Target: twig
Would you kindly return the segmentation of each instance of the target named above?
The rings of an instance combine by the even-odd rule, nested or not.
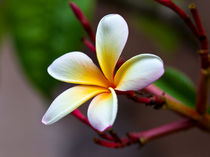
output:
[[[165,136],[176,132],[185,130],[190,128],[194,126],[194,122],[192,120],[188,119],[183,119],[179,121],[178,121],[168,124],[161,126],[145,131],[137,133],[131,133],[130,132],[129,137],[133,139],[133,141],[138,140],[139,140],[141,144],[144,144],[151,140]]]
[[[155,95],[159,96],[163,96],[163,98],[165,101],[165,107],[177,113],[192,119],[198,122],[198,124],[209,131],[210,131],[210,115],[207,113],[203,114],[205,115],[200,115],[195,109],[191,108],[177,100],[166,93],[163,95],[164,92],[160,89],[154,85],[149,85],[149,86],[143,89],[146,92],[148,92]]]
[[[107,140],[109,140],[114,141],[115,139],[107,134],[103,132],[100,132],[91,126],[86,116],[85,116],[77,109],[75,109],[71,114],[86,125],[93,129],[96,133],[97,132],[98,135],[103,138]]]
[[[122,143],[123,142],[121,138],[117,135],[118,134],[111,129],[108,129],[108,133],[115,139],[115,143],[116,142]]]
[[[157,2],[171,9],[180,16],[180,17],[185,23],[188,27],[193,33],[195,36],[199,38],[199,33],[197,29],[190,18],[187,15],[184,11],[173,2],[170,0],[154,0]]]
[[[82,41],[87,48],[93,52],[96,53],[96,50],[94,46],[89,40],[82,38]]]
[[[200,36],[198,39],[200,43],[200,47],[201,49],[199,52],[201,65],[200,78],[198,89],[197,93],[198,93],[196,101],[196,109],[200,114],[204,114],[207,110],[208,91],[209,77],[209,67],[210,65],[208,57],[208,39],[200,18],[198,11],[195,5],[196,4],[191,4],[189,7],[192,14],[194,20],[199,31],[200,35]]]
[[[95,43],[95,35],[93,31],[89,22],[83,13],[80,9],[75,3],[71,2],[69,4],[73,11],[75,15],[85,30],[89,36],[92,42]]]
[[[125,95],[132,100],[136,102],[143,103],[147,105],[153,105],[158,106],[162,105],[160,106],[164,105],[165,102],[162,96],[156,95],[155,95],[151,97],[143,97],[138,95],[133,91],[117,91],[116,90],[117,94],[121,95]]]
[[[126,137],[127,138],[122,139],[122,142],[121,143],[113,142],[105,141],[101,139],[97,138],[94,139],[95,143],[104,147],[113,148],[123,148],[132,144],[138,143],[136,142],[131,142],[131,139],[130,139]]]
[[[189,5],[189,8],[191,12],[196,25],[200,34],[200,36],[201,36],[203,37],[199,40],[202,40],[202,38],[206,38],[206,36],[204,28],[203,28],[201,20],[197,9],[195,4],[193,3]]]
[[[132,144],[140,143],[142,145],[148,142],[149,141],[174,133],[180,131],[186,130],[194,126],[194,122],[192,120],[188,119],[182,119],[182,120],[171,123],[161,126],[145,131],[141,132],[133,133],[128,133],[128,137],[125,138],[120,141],[122,142],[110,142],[102,140],[103,139],[95,138],[94,140],[96,143],[104,147],[113,148],[122,148],[128,146]]]

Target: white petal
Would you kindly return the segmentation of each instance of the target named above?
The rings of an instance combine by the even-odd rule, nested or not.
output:
[[[158,56],[150,54],[140,54],[142,55],[138,55],[130,59],[123,64],[117,72],[115,76],[115,80],[116,90],[124,91],[135,90],[139,90],[147,86],[162,76],[164,72],[164,66],[162,61]]]
[[[88,111],[88,119],[91,125],[96,129],[102,132],[103,131],[112,126],[115,120],[117,113],[118,104],[117,103],[117,97],[115,92],[112,88],[108,88],[111,90],[111,93],[104,93],[100,94],[93,99],[89,106]]]
[[[126,21],[120,15],[116,14],[110,14],[105,16],[101,19],[101,20],[98,25],[96,36],[96,47],[97,57],[101,68],[105,76],[111,81],[113,81],[114,71],[115,66],[124,47],[128,37],[128,27]]]
[[[54,100],[45,114],[42,119],[42,122],[47,125],[49,125],[59,120],[77,108],[82,104],[94,96],[100,93],[106,92],[110,91],[108,90],[107,89],[95,86],[91,86],[79,85],[81,86],[76,86],[69,89],[65,91],[61,94]]]
[[[79,52],[69,52],[56,59],[48,68],[48,73],[53,77],[56,79],[66,82],[80,84],[97,85],[105,87],[107,87],[108,82],[106,78],[104,77],[102,73],[98,68],[86,54]]]

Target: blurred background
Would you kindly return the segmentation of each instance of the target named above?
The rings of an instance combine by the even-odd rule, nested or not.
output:
[[[0,0],[0,46],[1,50],[0,65],[0,157],[85,157],[83,156],[97,157],[117,156],[124,157],[130,156],[135,157],[139,156],[152,157],[156,156],[161,157],[209,157],[210,135],[196,128],[152,141],[143,147],[135,145],[122,149],[110,149],[98,146],[92,140],[97,134],[70,115],[67,116],[58,122],[50,126],[45,126],[41,123],[41,119],[46,110],[55,97],[71,85],[56,81],[47,74],[46,70],[48,66],[54,59],[67,52],[75,50],[81,50],[96,60],[95,56],[81,44],[81,38],[87,36],[73,14],[68,5],[69,0]],[[195,88],[198,82],[199,68],[199,61],[197,53],[198,45],[196,41],[180,19],[171,11],[150,0],[73,0],[83,11],[90,21],[95,32],[99,20],[105,15],[111,13],[117,13],[123,16],[126,20],[129,26],[129,36],[128,41],[124,50],[122,56],[127,59],[137,54],[148,52],[159,55],[164,61],[168,68],[163,78],[155,83],[161,88],[179,99],[183,102],[192,107],[195,100]],[[180,119],[180,117],[168,110],[155,110],[142,104],[138,104],[122,96],[119,96],[119,109],[117,119],[113,128],[123,137],[127,131],[140,131],[148,129]],[[202,20],[208,36],[210,36],[210,29],[209,13],[210,1],[196,0],[173,0],[180,6],[189,13],[188,6],[191,2],[195,2],[199,11]],[[88,103],[79,108],[86,114]]]

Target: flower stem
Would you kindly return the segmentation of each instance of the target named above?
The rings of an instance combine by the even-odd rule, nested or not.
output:
[[[209,79],[209,72],[210,74],[209,66],[210,68],[208,49],[208,39],[207,37],[203,26],[197,9],[195,5],[196,4],[191,4],[189,7],[197,27],[200,34],[200,36],[198,39],[200,43],[200,46],[201,50],[199,51],[201,66],[200,79],[197,93],[198,93],[196,101],[196,109],[200,114],[204,114],[207,110],[208,91]]]
[[[202,24],[198,11],[195,4],[193,3],[189,5],[189,9],[190,9],[192,15],[196,25],[201,36],[205,37],[206,36],[205,31]]]
[[[108,132],[112,137],[113,137],[115,142],[123,143],[122,142],[122,140],[121,139],[116,132],[115,132],[110,128],[109,127]]]
[[[169,134],[188,129],[194,126],[194,122],[192,120],[188,119],[183,119],[179,121],[178,121],[168,124],[161,126],[145,131],[137,133],[130,133],[129,136],[131,138],[135,141],[135,140],[139,140],[141,144],[144,144],[151,140],[162,137],[163,136],[169,135]]]
[[[170,0],[154,0],[165,6],[171,9],[181,17],[181,18],[186,24],[198,40],[200,44],[200,52],[199,50],[201,66],[200,79],[197,91],[196,104],[196,111],[200,114],[205,114],[207,110],[208,92],[209,79],[210,71],[210,63],[209,59],[210,57],[208,51],[208,39],[207,37],[203,26],[199,15],[197,10],[195,4],[191,4],[189,7],[196,25],[196,27],[193,23],[192,20],[188,17],[186,13],[174,3]]]
[[[95,35],[93,31],[89,22],[83,13],[80,9],[75,3],[71,2],[69,4],[73,11],[75,15],[85,30],[89,36],[92,42],[95,43]]]
[[[208,114],[207,113],[202,115],[197,112],[196,110],[185,105],[179,101],[169,95],[165,93],[157,87],[154,85],[150,85],[143,90],[150,93],[151,93],[158,96],[162,96],[162,97],[165,101],[165,107],[171,110],[176,112],[177,113],[192,119],[198,122],[200,126],[201,126],[207,130],[208,131],[210,131],[210,115]]]
[[[155,104],[157,106],[163,105],[165,103],[163,99],[162,98],[162,97],[156,95],[151,97],[143,97],[138,95],[133,91],[117,91],[116,90],[117,94],[121,95],[125,95],[129,98],[136,102],[143,103],[147,105],[153,105]]]
[[[190,18],[189,17],[184,11],[173,2],[170,0],[154,0],[157,2],[171,9],[180,16],[180,17],[185,23],[188,27],[193,33],[195,36],[199,38],[199,33],[197,29]]]
[[[205,114],[207,111],[207,107],[208,95],[209,79],[209,70],[202,70],[201,68],[201,74],[199,83],[197,92],[196,105],[196,110],[201,114]]]
[[[86,125],[93,129],[94,131],[98,133],[99,136],[107,140],[112,140],[110,141],[116,140],[114,138],[103,132],[100,132],[91,126],[86,116],[83,115],[79,110],[80,109],[75,109],[71,114]]]
[[[142,145],[154,139],[171,134],[176,132],[185,130],[190,128],[194,126],[194,122],[192,120],[188,119],[182,119],[182,120],[168,124],[151,129],[146,131],[134,133],[128,133],[128,137],[121,139],[121,141],[120,142],[112,141],[105,141],[101,139],[97,138],[94,139],[95,142],[100,145],[105,147],[112,148],[122,148],[128,146],[132,144],[140,143]]]
[[[94,46],[89,40],[82,38],[82,41],[87,48],[93,52],[96,53],[96,50]]]

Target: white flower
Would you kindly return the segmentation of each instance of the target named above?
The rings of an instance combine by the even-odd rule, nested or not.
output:
[[[164,68],[162,60],[158,56],[150,54],[141,54],[131,58],[122,65],[115,74],[114,72],[116,64],[127,40],[128,34],[128,27],[126,22],[119,14],[110,14],[102,18],[98,26],[96,36],[96,48],[97,56],[102,72],[100,70],[87,55],[81,52],[70,52],[56,59],[48,68],[48,73],[56,79],[69,83],[80,84],[65,91],[55,99],[43,117],[42,122],[47,125],[51,124],[59,120],[77,108],[85,102],[94,97],[89,106],[88,111],[88,119],[91,125],[96,129],[100,131],[103,131],[113,125],[117,114],[118,106],[117,98],[115,90],[122,91],[139,90],[145,87],[161,77],[164,72]]]

